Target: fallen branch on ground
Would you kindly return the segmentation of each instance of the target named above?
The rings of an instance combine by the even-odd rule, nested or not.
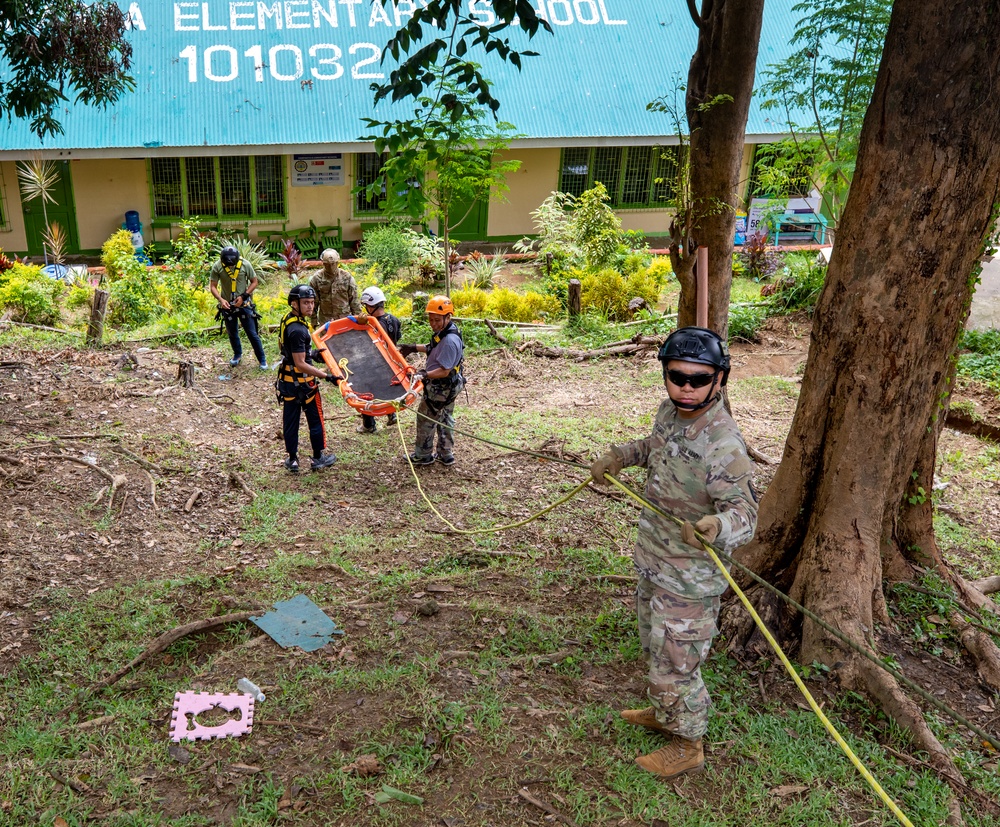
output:
[[[577,827],[576,823],[571,819],[561,813],[551,806],[532,795],[527,789],[522,787],[518,791],[518,795],[526,801],[549,815],[555,819],[573,827]]]
[[[255,500],[257,496],[255,492],[248,485],[241,475],[234,471],[231,471],[229,475],[229,479],[245,492],[250,497],[251,501]]]
[[[109,481],[110,485],[108,503],[108,511],[110,512],[117,491],[127,482],[127,478],[123,475],[114,475],[99,466],[94,462],[89,461],[85,459],[61,454],[56,455],[46,454],[40,454],[36,457],[40,460],[66,461],[77,464],[95,471]],[[95,501],[99,501],[100,495]]]
[[[257,609],[204,619],[180,625],[162,634],[146,647],[146,649],[125,666],[109,676],[101,680],[84,692],[85,698],[111,686],[151,657],[161,652],[178,640],[191,634],[208,631],[234,623],[245,623],[253,616],[261,615],[261,610]]]
[[[203,492],[201,489],[195,489],[189,497],[185,504],[184,509],[185,513],[190,513],[199,498]]]

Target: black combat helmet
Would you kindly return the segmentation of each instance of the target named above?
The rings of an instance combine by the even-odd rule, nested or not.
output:
[[[225,266],[230,267],[236,264],[240,257],[237,249],[233,246],[226,246],[221,249],[220,254],[220,259]]]
[[[728,347],[723,339],[715,332],[706,328],[691,326],[675,330],[666,340],[657,354],[665,372],[668,361],[677,360],[709,365],[723,372],[721,386],[726,386],[731,367],[731,361]]]
[[[288,302],[290,306],[293,301],[297,301],[303,299],[316,299],[316,293],[314,289],[307,284],[299,284],[291,288],[288,295]]]

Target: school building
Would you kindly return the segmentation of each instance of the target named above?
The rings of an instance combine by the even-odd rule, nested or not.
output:
[[[416,0],[402,0],[382,6],[378,0],[208,0],[201,2],[136,1],[128,4],[136,89],[106,111],[69,103],[56,112],[65,133],[39,140],[22,120],[8,123],[0,147],[0,249],[21,255],[42,254],[43,205],[21,198],[16,163],[36,156],[56,161],[61,177],[45,215],[68,231],[69,253],[94,255],[133,209],[140,214],[146,241],[167,242],[181,219],[197,215],[205,226],[247,232],[255,239],[310,226],[339,228],[344,245],[360,238],[366,223],[382,220],[377,203],[358,190],[378,174],[380,161],[364,138],[363,118],[391,119],[393,107],[386,103],[373,110],[370,85],[388,76],[381,54],[387,41],[414,10]],[[625,228],[662,236],[668,228],[672,187],[669,180],[679,138],[670,116],[646,110],[649,102],[663,95],[683,106],[682,90],[697,35],[684,0],[534,0],[536,8],[552,24],[554,35],[542,32],[530,42],[519,32],[509,32],[514,45],[541,53],[524,59],[522,72],[490,55],[480,61],[501,102],[500,118],[513,124],[518,135],[508,152],[522,164],[510,178],[507,202],[476,204],[452,236],[458,240],[509,241],[533,232],[530,214],[554,189],[578,194],[598,180],[605,184]],[[759,86],[762,70],[787,56],[796,18],[792,0],[768,0],[756,69]],[[762,110],[756,95],[748,121],[743,180],[750,180],[756,146],[780,139],[786,132],[781,113]],[[489,0],[464,0],[466,14],[487,27],[495,21]]]

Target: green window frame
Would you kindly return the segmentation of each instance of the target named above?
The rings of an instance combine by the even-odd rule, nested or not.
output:
[[[604,184],[610,198],[610,206],[616,209],[662,209],[674,205],[677,169],[680,152],[677,146],[610,146],[606,147],[569,147],[563,149],[561,157],[559,191],[578,196],[598,182]]]
[[[243,220],[270,221],[287,219],[287,187],[284,156],[277,155],[184,158],[180,157],[152,158],[147,160],[147,167],[153,219],[178,220],[194,216],[224,220]]]
[[[784,144],[753,144],[753,156],[747,194],[748,203],[753,198],[807,198],[813,188],[811,173],[812,164],[806,161],[795,161]],[[778,163],[791,166],[783,177],[787,184],[785,192],[771,192],[761,181],[761,171],[774,167]]]

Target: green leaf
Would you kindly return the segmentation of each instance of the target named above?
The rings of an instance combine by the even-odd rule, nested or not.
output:
[[[383,804],[395,800],[409,804],[415,804],[420,805],[424,803],[424,799],[418,796],[412,795],[384,784],[381,791],[375,794],[374,798],[377,803]]]

